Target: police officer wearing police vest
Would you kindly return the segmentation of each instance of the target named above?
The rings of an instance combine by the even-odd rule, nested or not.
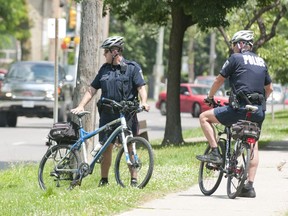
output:
[[[147,103],[147,94],[145,86],[146,84],[143,78],[141,67],[135,62],[124,59],[122,54],[124,47],[124,41],[123,37],[117,36],[113,36],[106,39],[101,46],[104,50],[104,55],[106,59],[106,63],[102,65],[95,78],[89,87],[77,108],[71,110],[74,114],[84,111],[85,106],[97,92],[98,89],[102,89],[101,98],[103,97],[114,100],[118,102],[125,100],[126,101],[132,101],[140,95],[141,103],[144,107],[146,111],[149,111],[150,107]],[[101,179],[98,186],[103,186],[108,185],[108,175],[111,164],[112,156],[112,146],[111,144],[103,154],[103,159],[101,163]],[[99,123],[99,127],[100,127],[113,120],[119,118],[119,113],[115,112],[108,107],[102,106],[101,100],[97,103],[100,116]],[[137,135],[138,131],[138,123],[137,116],[135,115],[131,118],[127,120],[128,127],[132,128],[133,135]],[[103,143],[109,134],[103,132],[99,134],[99,142]],[[137,179],[131,177],[131,184],[137,184]]]
[[[248,103],[258,107],[257,111],[253,113],[250,120],[257,123],[261,127],[265,117],[265,102],[273,90],[272,83],[267,67],[263,59],[252,52],[253,42],[253,32],[249,30],[242,30],[235,33],[231,41],[231,45],[234,53],[227,59],[222,68],[219,75],[216,78],[205,101],[210,105],[215,103],[213,97],[220,86],[224,83],[225,79],[229,79],[229,82],[232,92],[229,100],[230,105],[215,108],[201,113],[199,119],[202,130],[210,145],[212,150],[209,154],[196,156],[197,160],[219,164],[221,164],[222,160],[217,147],[217,143],[212,124],[210,123],[220,123],[229,126],[241,119],[245,119],[246,112],[244,106]],[[242,197],[249,197],[254,198],[256,195],[253,185],[259,161],[258,152],[258,141],[254,148],[254,156],[250,163],[248,174],[248,183],[243,188],[239,196]],[[234,102],[230,100],[234,94]]]

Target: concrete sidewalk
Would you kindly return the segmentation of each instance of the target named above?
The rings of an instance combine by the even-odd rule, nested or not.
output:
[[[281,172],[277,170],[277,166],[283,158],[288,161],[288,141],[270,143],[265,149],[260,149],[260,162],[256,178],[254,185],[256,193],[256,198],[243,198],[229,199],[226,193],[226,187],[227,179],[223,177],[221,184],[216,192],[210,196],[204,196],[197,185],[195,185],[186,191],[170,194],[162,198],[150,201],[130,211],[118,215],[121,216],[173,216],[179,215],[183,216],[198,215],[204,216],[208,215],[235,216],[251,216],[257,215],[262,216],[278,216],[288,214],[288,164],[286,164]]]

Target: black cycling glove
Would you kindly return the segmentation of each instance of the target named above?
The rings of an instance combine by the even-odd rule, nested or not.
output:
[[[214,97],[210,98],[207,96],[208,97],[204,99],[204,102],[210,106],[215,107],[216,105],[216,101],[215,103]]]

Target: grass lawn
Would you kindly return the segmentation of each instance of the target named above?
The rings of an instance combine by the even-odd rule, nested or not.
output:
[[[92,215],[111,215],[131,209],[148,200],[163,196],[169,193],[186,189],[197,183],[197,179],[199,162],[195,159],[195,155],[202,154],[206,145],[205,143],[187,143],[181,146],[160,147],[161,140],[155,140],[151,142],[154,150],[155,158],[155,163],[153,175],[147,186],[143,190],[132,188],[122,188],[116,185],[114,178],[113,170],[110,171],[110,186],[98,189],[97,185],[100,178],[99,166],[95,167],[94,174],[86,177],[82,182],[81,187],[77,187],[71,191],[56,190],[57,188],[50,189],[43,191],[39,188],[37,178],[38,164],[19,164],[7,170],[0,171],[0,209],[1,215],[38,215],[36,216],[45,215],[81,215],[85,216]],[[271,115],[267,115],[266,119],[264,123],[261,137],[260,146],[266,145],[269,141],[282,140],[287,138],[288,128],[287,122],[288,118],[288,111],[280,111],[275,114],[275,118],[273,121]],[[184,138],[203,136],[201,130],[197,128],[195,129],[183,132]]]

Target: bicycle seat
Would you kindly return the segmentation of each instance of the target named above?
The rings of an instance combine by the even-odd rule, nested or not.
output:
[[[258,107],[256,106],[250,105],[246,105],[245,108],[247,111],[252,111],[253,112],[258,110]]]
[[[90,113],[89,111],[81,111],[83,112],[79,112],[78,114],[75,114],[79,117],[77,118],[81,118],[87,114],[91,114]]]

